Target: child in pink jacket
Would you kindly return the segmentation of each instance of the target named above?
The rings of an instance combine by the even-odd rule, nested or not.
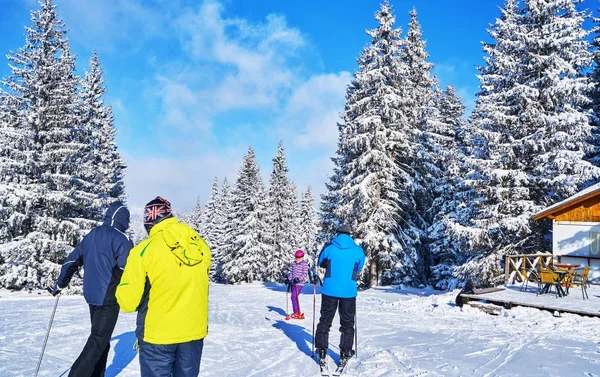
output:
[[[293,314],[289,315],[286,319],[304,319],[304,313],[300,312],[299,301],[299,295],[308,276],[308,263],[303,259],[304,255],[304,251],[298,249],[295,253],[295,261],[292,263],[291,270],[288,276],[288,283],[291,287],[291,298],[293,310]]]

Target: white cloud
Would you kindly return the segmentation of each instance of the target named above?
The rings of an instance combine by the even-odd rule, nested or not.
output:
[[[141,159],[127,154],[123,156],[128,166],[125,178],[126,190],[128,197],[128,204],[133,208],[142,208],[149,201],[157,196],[161,196],[170,201],[175,209],[188,211],[192,209],[198,197],[205,202],[210,196],[211,188],[215,175],[221,183],[223,178],[227,178],[231,184],[235,180],[241,159],[242,153],[224,150],[218,155],[206,155],[193,158],[145,157]]]
[[[312,48],[300,30],[289,26],[284,15],[270,14],[260,21],[252,21],[232,16],[221,2],[208,0],[184,9],[177,1],[109,0],[57,0],[60,13],[75,37],[89,46],[116,52],[102,59],[112,59],[123,50],[138,49],[151,43],[167,43],[166,48],[151,48],[143,58],[135,60],[148,79],[136,81],[138,94],[118,93],[109,87],[120,128],[118,138],[131,148],[121,152],[129,166],[125,178],[130,205],[140,208],[157,195],[167,198],[180,210],[190,210],[199,196],[203,202],[208,199],[213,178],[227,176],[233,185],[243,154],[258,139],[262,145],[255,151],[267,161],[275,154],[278,138],[283,139],[289,154],[290,175],[302,190],[310,183],[317,196],[323,191],[326,177],[331,170],[330,158],[335,151],[339,114],[343,109],[346,88],[352,75],[347,72],[308,75],[305,56]],[[138,112],[153,108],[159,115],[142,126],[136,123]],[[143,145],[134,143],[136,132],[144,132]],[[263,164],[260,170],[268,177],[271,167]],[[236,112],[252,112],[251,117],[235,116]],[[221,118],[230,116],[236,120],[221,124]],[[125,98],[139,99],[138,103],[125,103]],[[154,150],[152,156],[138,154]]]
[[[316,75],[297,87],[288,100],[278,123],[286,139],[290,138],[299,149],[310,149],[316,147],[324,147],[333,151],[337,142],[338,130],[336,124],[341,121],[340,114],[344,107],[346,89],[351,79],[351,73],[343,71],[338,74],[328,74]]]
[[[130,49],[137,50],[149,39],[160,35],[170,24],[166,11],[174,8],[175,4],[163,4],[159,1],[150,3],[143,0],[58,0],[56,3],[58,12],[70,29],[69,38],[78,41],[90,49],[98,49],[102,51],[114,51],[115,47],[126,43]]]
[[[207,69],[218,76],[218,80],[201,80],[198,93],[205,94],[204,98],[210,103],[210,108],[216,111],[224,111],[232,109],[263,107],[277,105],[280,101],[298,81],[292,61],[306,44],[299,30],[288,27],[285,18],[280,15],[268,15],[264,23],[251,23],[243,19],[226,17],[222,4],[215,2],[204,2],[196,12],[189,11],[178,18],[176,25],[182,45],[182,52],[187,53],[192,60],[189,65],[196,66],[198,71]]]

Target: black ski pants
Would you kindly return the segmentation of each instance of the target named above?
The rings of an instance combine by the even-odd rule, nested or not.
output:
[[[337,309],[339,308],[340,327],[339,329],[341,333],[339,346],[340,350],[350,350],[353,348],[354,336],[354,326],[356,310],[356,297],[350,298],[339,298],[326,295],[323,294],[321,303],[320,318],[317,328],[315,338],[315,346],[318,348],[323,348],[327,349],[329,344],[329,332]]]
[[[103,377],[105,373],[108,354],[110,347],[110,340],[118,318],[120,306],[116,305],[100,306],[89,305],[91,322],[91,333],[81,353],[70,369],[69,377]]]

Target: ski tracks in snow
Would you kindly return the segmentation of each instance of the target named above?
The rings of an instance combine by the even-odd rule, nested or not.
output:
[[[472,371],[478,374],[487,367],[492,367],[492,369],[481,375],[485,377],[491,377],[499,375],[498,372],[512,359],[521,353],[525,349],[538,341],[537,337],[515,342],[509,342],[504,348],[500,350],[484,364]]]

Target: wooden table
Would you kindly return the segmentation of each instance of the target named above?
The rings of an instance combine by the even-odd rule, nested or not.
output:
[[[568,270],[572,269],[577,268],[581,266],[581,264],[568,264],[556,263],[552,265],[560,268],[570,269]]]
[[[566,277],[573,272],[574,269],[578,268],[582,265],[580,264],[569,264],[557,263],[553,266],[563,269],[567,272],[564,276],[561,276],[561,285],[566,288],[565,294],[566,292],[567,296],[569,292],[569,288],[571,287],[571,279]]]

